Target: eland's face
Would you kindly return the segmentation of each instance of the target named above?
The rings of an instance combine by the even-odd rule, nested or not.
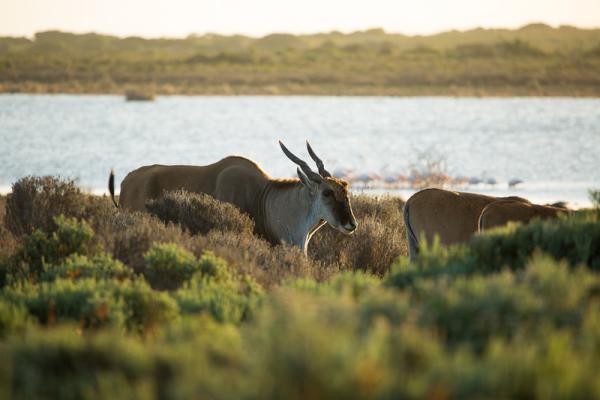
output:
[[[323,161],[317,156],[308,142],[306,143],[308,152],[310,156],[316,164],[319,172],[317,173],[310,168],[307,163],[289,151],[280,140],[279,144],[282,150],[287,157],[299,166],[297,173],[301,182],[307,189],[311,196],[312,210],[316,210],[319,218],[325,221],[335,229],[345,234],[352,234],[357,227],[357,223],[351,208],[348,192],[348,184],[344,181],[331,176],[331,174],[325,169]]]
[[[357,229],[357,223],[351,207],[348,190],[348,185],[345,181],[332,177],[326,177],[319,186],[319,190],[316,194],[317,198],[316,201],[320,202],[321,218],[325,220],[331,226],[335,229],[345,234],[351,234]]]

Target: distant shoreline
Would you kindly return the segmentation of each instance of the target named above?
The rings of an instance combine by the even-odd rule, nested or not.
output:
[[[248,95],[263,95],[318,96],[391,96],[408,97],[431,96],[468,97],[577,97],[600,98],[600,86],[581,86],[559,85],[538,87],[522,86],[475,87],[469,86],[386,86],[364,85],[309,85],[287,84],[253,85],[231,85],[227,84],[206,86],[202,85],[194,86],[177,86],[169,85],[153,85],[151,91],[156,96],[176,95],[239,96]],[[143,92],[148,90],[148,85],[143,84],[139,85],[116,86],[108,88],[102,87],[96,83],[69,82],[53,84],[34,82],[25,82],[21,83],[0,83],[0,94],[76,94],[99,95],[125,95],[126,91],[131,90]]]

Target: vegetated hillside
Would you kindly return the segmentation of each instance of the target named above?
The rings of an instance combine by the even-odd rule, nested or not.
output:
[[[184,39],[146,39],[135,37],[122,38],[95,34],[74,34],[54,31],[40,32],[31,40],[24,38],[0,38],[0,91],[96,93],[122,93],[127,89],[144,89],[163,94],[393,94],[404,95],[435,94],[463,95],[599,95],[600,88],[600,30],[564,26],[553,28],[543,24],[531,24],[515,30],[499,29],[476,29],[464,32],[454,31],[428,36],[409,36],[387,33],[379,29],[344,34],[337,32],[308,35],[273,34],[260,38],[209,34],[200,36],[192,35]]]
[[[176,192],[148,206],[153,215],[118,212],[108,198],[85,195],[72,183],[49,177],[28,177],[16,183],[6,202],[6,217],[0,232],[0,391],[8,398],[30,399],[71,398],[105,399],[258,398],[324,399],[331,398],[597,398],[600,394],[600,209],[584,210],[564,219],[512,226],[476,237],[467,245],[447,249],[434,245],[426,248],[414,263],[408,264],[402,229],[398,229],[401,202],[396,199],[355,198],[357,218],[369,228],[350,245],[330,231],[312,240],[328,243],[314,248],[308,260],[296,248],[271,246],[251,234],[252,222],[234,209],[204,196]],[[385,258],[396,250],[396,261]]]

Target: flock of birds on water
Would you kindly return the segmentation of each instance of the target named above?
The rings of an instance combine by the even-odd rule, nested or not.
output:
[[[401,173],[356,172],[355,170],[347,168],[340,168],[333,171],[334,176],[344,180],[354,187],[368,189],[420,189],[426,187],[444,187],[463,188],[471,186],[484,185],[488,185],[494,187],[500,183],[494,177],[478,177],[474,176],[470,177],[460,175],[454,176],[441,172],[425,172],[413,171],[407,174]],[[513,178],[506,182],[509,188],[514,188],[523,183],[523,179]]]

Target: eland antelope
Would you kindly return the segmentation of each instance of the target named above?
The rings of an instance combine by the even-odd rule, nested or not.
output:
[[[513,196],[507,197],[495,197],[472,193],[458,192],[432,188],[419,191],[409,198],[405,204],[403,212],[409,247],[409,255],[411,260],[415,258],[419,249],[419,240],[423,234],[428,242],[432,242],[437,234],[441,244],[448,245],[467,242],[473,234],[498,226],[504,225],[511,221],[522,222],[528,222],[534,218],[553,218],[562,213],[569,213],[567,209],[550,205],[536,205],[523,198]]]
[[[156,165],[144,166],[129,173],[122,182],[119,204],[114,200],[114,174],[111,170],[109,181],[109,190],[115,206],[130,210],[145,211],[145,205],[148,200],[160,198],[164,192],[181,189],[197,193],[206,193],[221,201],[231,203],[250,216],[254,220],[257,233],[263,236],[272,243],[287,243],[299,246],[306,255],[308,242],[314,233],[326,223],[345,234],[352,234],[358,226],[350,204],[347,182],[334,177],[326,170],[322,161],[315,153],[308,142],[306,143],[309,154],[317,165],[318,173],[312,170],[307,163],[290,152],[280,141],[280,146],[285,155],[298,166],[297,171],[298,179],[273,179],[254,162],[240,156],[229,156],[213,164],[202,166],[179,165],[175,166]]]
[[[526,202],[510,200],[511,199],[502,199],[488,204],[481,212],[478,222],[478,230],[481,232],[496,227],[505,225],[510,222],[518,222],[527,223],[535,218],[544,219],[555,218],[562,214],[565,214],[569,212],[565,207],[556,207],[552,205],[539,205]]]
[[[448,245],[465,242],[478,230],[479,217],[484,208],[489,204],[500,199],[508,199],[518,202],[529,203],[526,199],[515,197],[500,198],[478,194],[452,191],[440,189],[430,188],[419,191],[409,198],[404,206],[403,212],[409,247],[410,258],[414,259],[418,253],[418,242],[423,234],[427,242],[431,243],[437,234],[441,244]]]

